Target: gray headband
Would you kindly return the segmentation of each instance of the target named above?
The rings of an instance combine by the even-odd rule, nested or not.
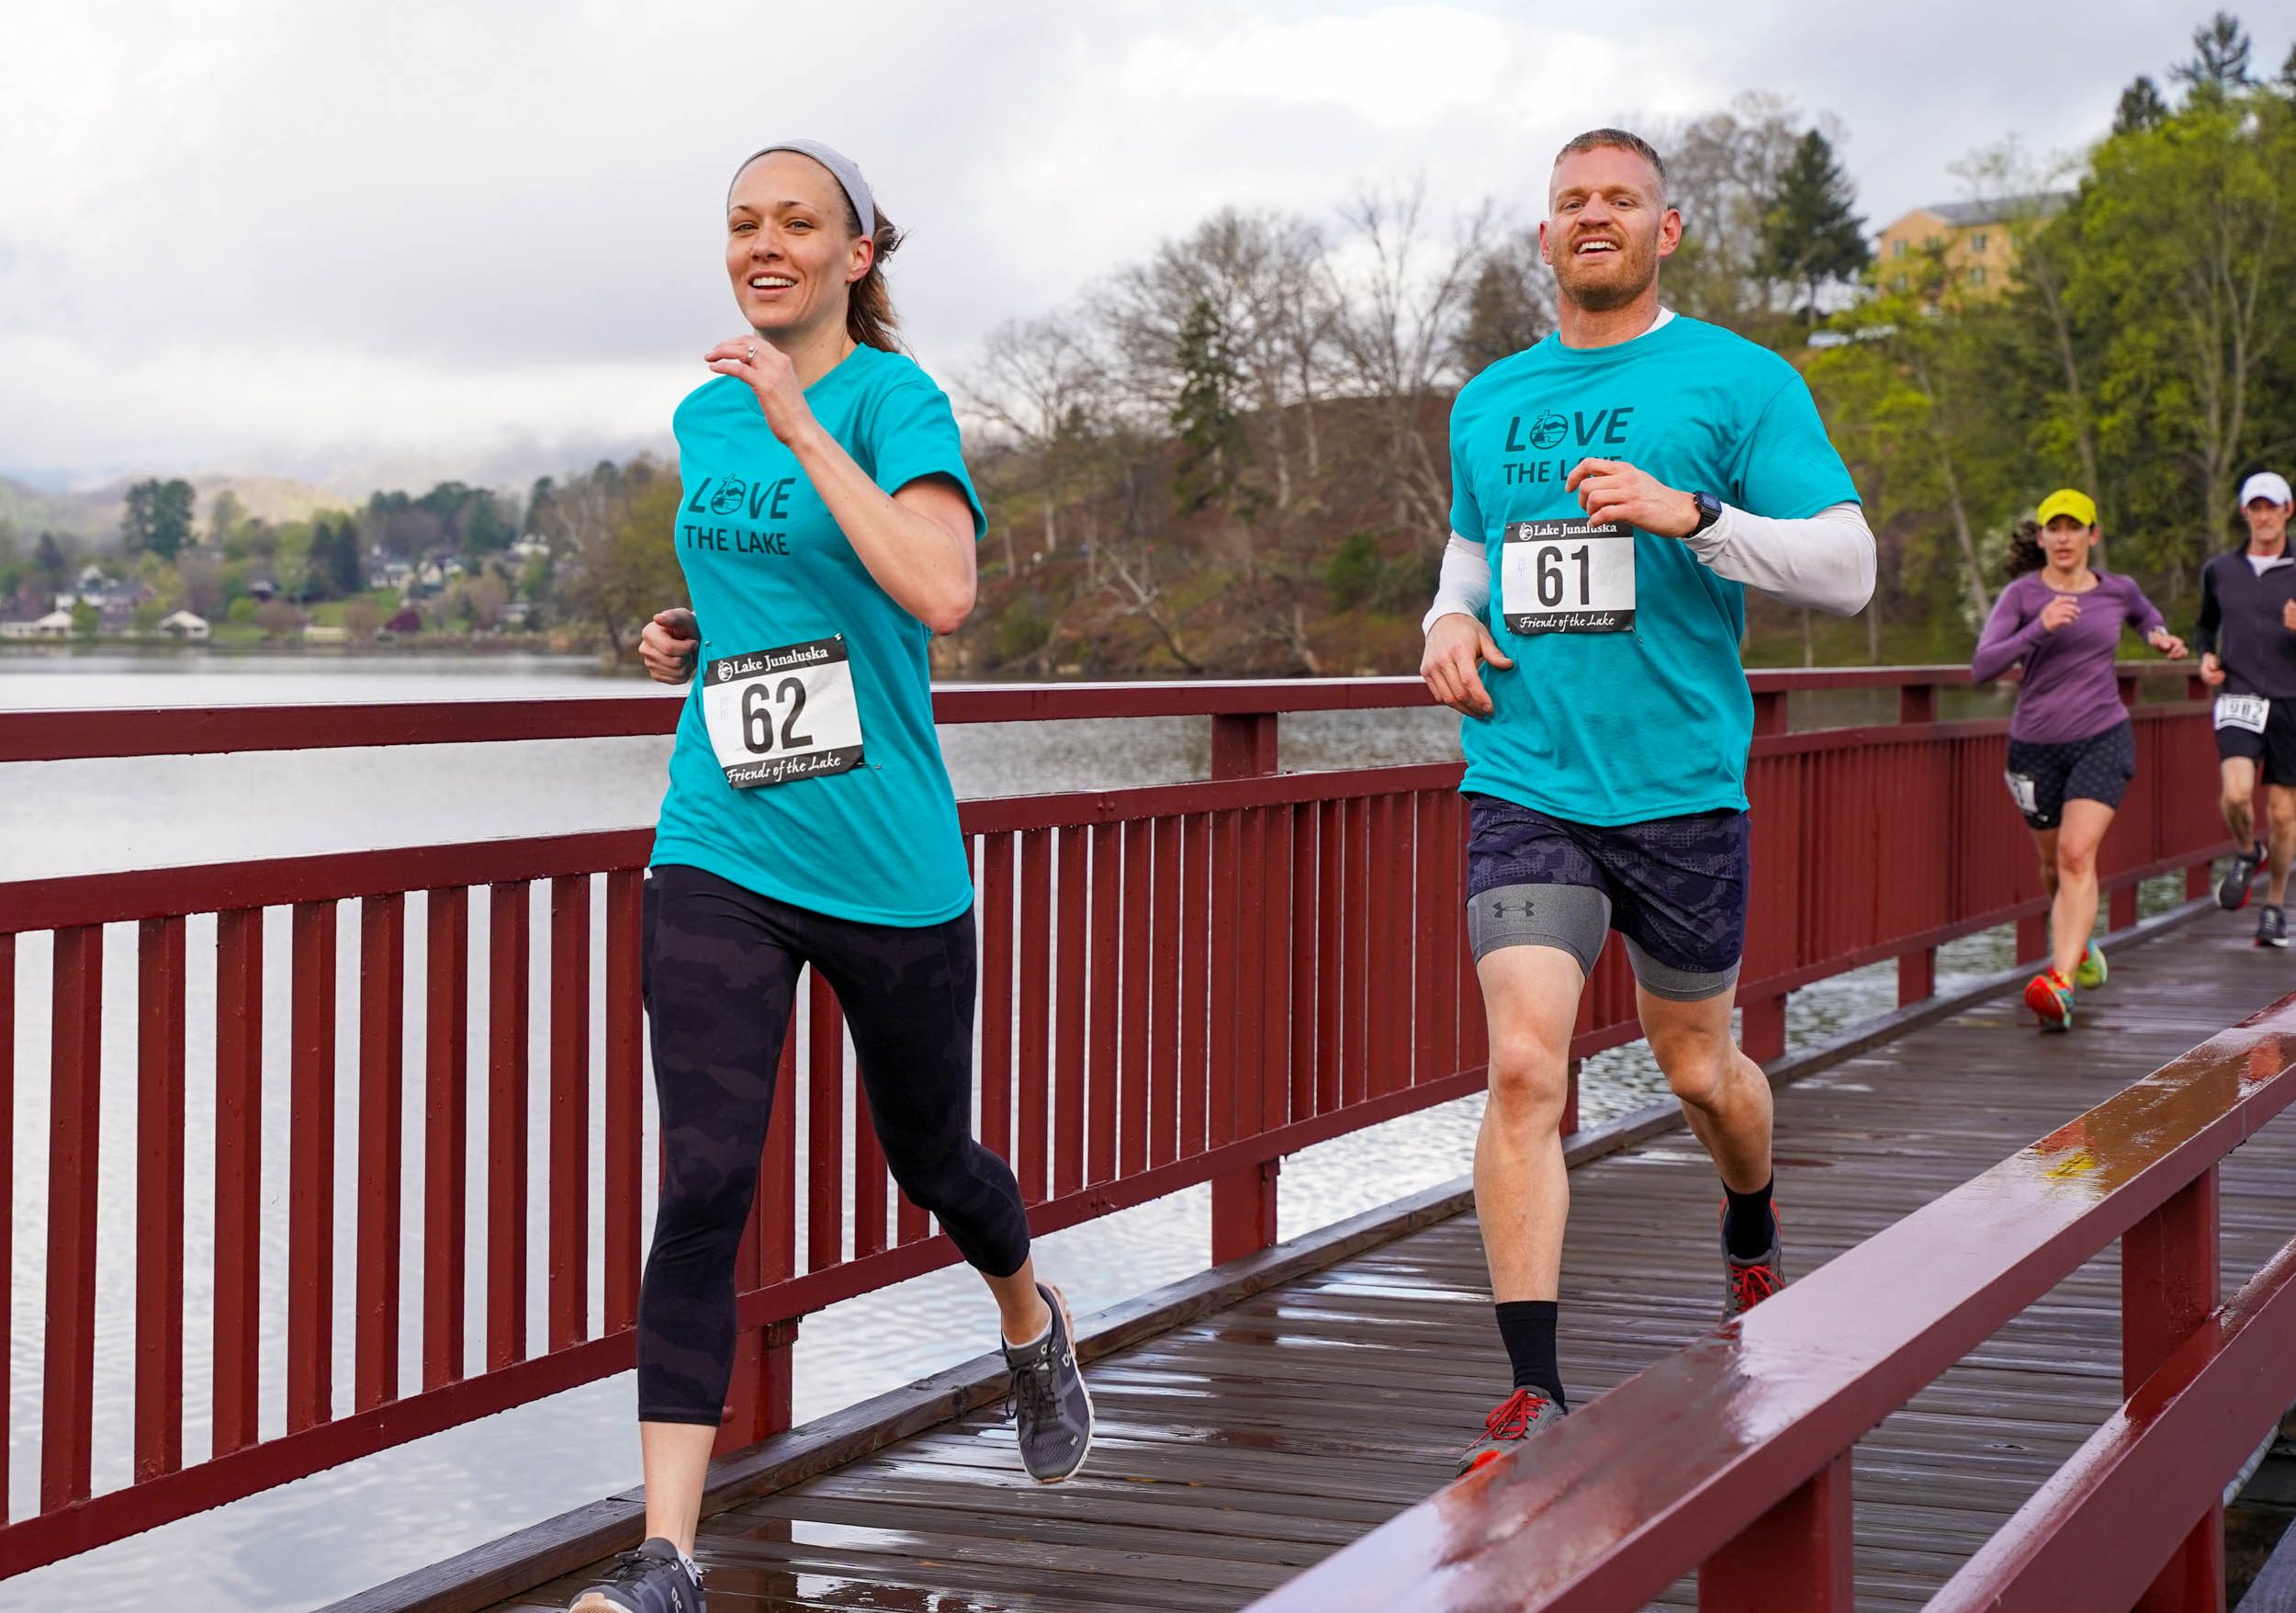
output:
[[[858,166],[841,153],[824,143],[806,140],[792,140],[767,145],[746,158],[737,170],[736,177],[760,157],[776,152],[791,152],[806,156],[827,169],[838,182],[860,221],[861,236],[873,240],[877,225],[872,195]]]

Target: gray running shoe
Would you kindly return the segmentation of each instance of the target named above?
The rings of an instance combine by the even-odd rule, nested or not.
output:
[[[1485,1434],[1462,1454],[1456,1471],[1460,1477],[1490,1463],[1534,1435],[1559,1423],[1567,1416],[1566,1407],[1535,1389],[1518,1388],[1487,1416]]]
[[[635,1551],[621,1555],[604,1578],[585,1588],[573,1601],[568,1613],[703,1613],[704,1604],[699,1571],[689,1568],[675,1545],[666,1539],[651,1538]]]
[[[2284,911],[2280,906],[2268,903],[2261,907],[2255,938],[2256,945],[2286,948],[2289,944]]]
[[[1773,1209],[1773,1233],[1770,1246],[1761,1257],[1745,1262],[1731,1255],[1725,1240],[1722,1249],[1726,1279],[1726,1298],[1722,1319],[1726,1325],[1777,1292],[1785,1283],[1782,1249],[1782,1235]]]
[[[2235,855],[2216,890],[2217,904],[2224,910],[2238,910],[2249,901],[2251,882],[2265,855],[2264,848],[2260,843]]]
[[[1071,1320],[1059,1290],[1038,1285],[1052,1315],[1047,1337],[1029,1345],[1001,1347],[1011,1375],[1007,1406],[1016,1422],[1018,1442],[1027,1472],[1041,1483],[1057,1483],[1080,1470],[1090,1449],[1095,1424],[1093,1405],[1075,1358]]]

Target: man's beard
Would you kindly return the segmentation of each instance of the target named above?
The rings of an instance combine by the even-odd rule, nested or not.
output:
[[[1607,312],[1630,304],[1650,288],[1658,275],[1658,256],[1653,249],[1623,243],[1617,251],[1626,261],[1624,273],[1615,277],[1605,276],[1593,284],[1575,285],[1558,269],[1558,284],[1564,294],[1581,310],[1592,312]]]

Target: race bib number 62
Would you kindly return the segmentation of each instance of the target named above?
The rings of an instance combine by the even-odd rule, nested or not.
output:
[[[849,771],[863,761],[862,736],[847,645],[841,636],[712,660],[704,666],[701,694],[706,731],[729,786],[745,789]]]
[[[1510,523],[1504,530],[1502,555],[1501,609],[1505,626],[1514,634],[1619,632],[1633,629],[1636,603],[1634,529],[1621,523],[1594,525],[1581,519]]]

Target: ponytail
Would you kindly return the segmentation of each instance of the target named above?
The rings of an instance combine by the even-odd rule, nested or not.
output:
[[[864,276],[849,286],[849,301],[846,322],[848,334],[856,344],[895,353],[902,350],[897,320],[884,270],[884,262],[902,243],[905,235],[880,211],[877,216],[872,263]],[[860,234],[860,220],[848,200],[847,224],[854,235]]]
[[[2046,566],[2046,557],[2039,543],[2040,525],[2037,521],[2028,518],[2018,521],[2012,529],[2008,547],[2007,575],[2013,578],[2042,570]]]

